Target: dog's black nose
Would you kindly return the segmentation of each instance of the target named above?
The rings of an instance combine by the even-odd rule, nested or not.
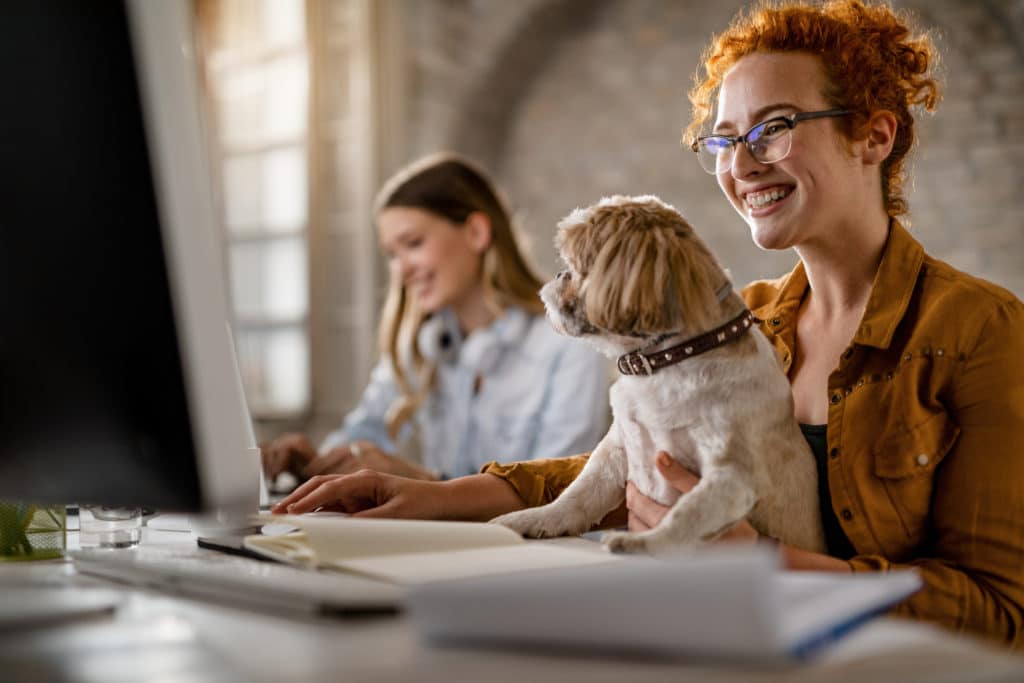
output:
[[[556,280],[564,280],[570,278],[570,274],[568,270],[561,270],[556,275]]]

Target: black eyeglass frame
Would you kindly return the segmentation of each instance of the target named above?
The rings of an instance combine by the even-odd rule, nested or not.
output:
[[[774,117],[758,123],[751,127],[745,134],[737,136],[721,135],[709,135],[700,137],[692,143],[691,150],[699,155],[701,143],[710,139],[726,140],[734,151],[737,144],[743,143],[753,158],[757,159],[748,137],[757,129],[764,127],[768,124],[775,122],[783,122],[791,132],[799,122],[809,120],[842,116],[853,114],[853,110],[837,109],[808,112],[797,112],[793,114]],[[708,174],[717,175],[723,171],[710,171],[702,165],[701,166]],[[775,163],[784,159],[786,155],[772,162],[763,162],[758,159],[759,163]]]

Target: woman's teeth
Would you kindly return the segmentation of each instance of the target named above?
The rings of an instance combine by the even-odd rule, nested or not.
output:
[[[773,203],[785,197],[789,194],[789,189],[777,188],[768,191],[748,194],[746,197],[746,201],[749,206],[753,208],[760,208]]]

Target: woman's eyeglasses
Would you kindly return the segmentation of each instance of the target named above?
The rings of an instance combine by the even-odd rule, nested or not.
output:
[[[754,126],[746,133],[740,136],[712,135],[700,137],[691,146],[692,151],[697,153],[701,166],[707,173],[715,175],[731,171],[736,147],[740,143],[744,144],[751,156],[760,163],[769,164],[783,160],[790,152],[792,144],[792,130],[801,121],[847,115],[854,112],[847,110],[834,109],[814,112],[800,112],[787,116],[779,116],[760,123]]]

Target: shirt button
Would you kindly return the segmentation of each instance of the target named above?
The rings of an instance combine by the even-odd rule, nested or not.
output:
[[[916,459],[918,465],[922,466],[926,466],[931,458],[926,454],[919,454]]]
[[[848,521],[853,518],[853,514],[851,510],[847,508],[845,508],[841,511],[841,515],[843,519]]]
[[[832,448],[829,453],[830,457],[834,459],[838,458],[839,454],[839,449],[837,448]]]
[[[939,356],[943,356],[944,354],[944,349],[940,349],[942,348],[936,350],[936,355]]]

